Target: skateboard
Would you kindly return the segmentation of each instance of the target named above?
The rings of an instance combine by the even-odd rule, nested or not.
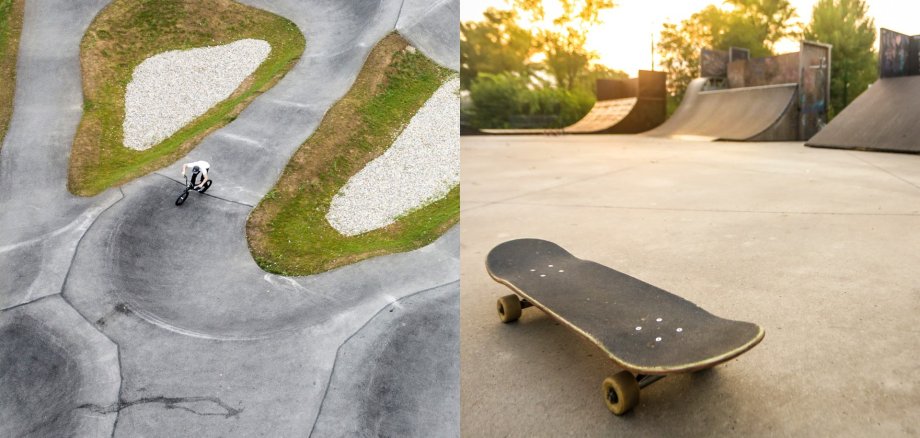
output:
[[[712,367],[736,357],[757,345],[764,338],[764,330],[756,324],[725,319],[712,315],[695,304],[659,288],[595,262],[579,259],[552,242],[536,239],[520,239],[502,243],[491,250],[486,259],[486,270],[494,280],[510,288],[515,293],[500,298],[496,305],[501,322],[508,323],[518,320],[526,307],[537,307],[603,350],[610,359],[623,370],[603,382],[602,389],[608,409],[616,415],[623,415],[638,404],[640,390],[669,374],[694,372]]]

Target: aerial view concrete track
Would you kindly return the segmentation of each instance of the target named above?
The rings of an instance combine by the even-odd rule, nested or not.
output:
[[[301,60],[276,86],[256,99],[232,123],[208,136],[183,161],[207,159],[214,167],[214,188],[178,209],[172,203],[181,188],[177,164],[91,198],[73,197],[66,188],[69,150],[81,114],[80,41],[85,30],[107,1],[34,0],[27,2],[20,51],[13,118],[0,155],[0,331],[0,362],[9,372],[0,375],[0,405],[15,407],[0,411],[0,436],[277,436],[330,435],[349,429],[377,435],[456,435],[459,431],[459,231],[455,228],[427,247],[406,253],[383,256],[318,275],[292,278],[265,273],[254,263],[246,243],[245,224],[250,211],[272,187],[290,157],[319,124],[324,114],[350,87],[375,43],[394,30],[439,64],[458,70],[458,1],[242,1],[293,20],[305,36],[308,46]]]

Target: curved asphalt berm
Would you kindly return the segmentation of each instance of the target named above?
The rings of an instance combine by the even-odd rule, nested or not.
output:
[[[334,366],[363,370],[335,352],[381,309],[411,295],[419,296],[437,290],[458,291],[459,231],[455,228],[429,246],[412,252],[380,257],[315,276],[290,279],[265,273],[254,264],[246,244],[244,225],[250,210],[273,185],[289,158],[318,125],[325,111],[348,90],[372,47],[394,28],[441,64],[450,65],[450,53],[456,53],[457,3],[321,1],[246,1],[293,20],[306,35],[307,48],[300,62],[273,88],[258,98],[232,123],[210,135],[186,159],[208,159],[214,166],[215,185],[204,197],[196,194],[179,209],[172,202],[180,189],[175,165],[92,199],[73,198],[66,191],[67,154],[80,113],[79,40],[90,20],[106,2],[80,8],[63,1],[28,2],[17,88],[14,117],[1,160],[4,211],[28,204],[27,199],[45,199],[47,216],[36,215],[37,203],[25,213],[7,214],[0,224],[8,224],[1,250],[21,252],[0,260],[4,269],[18,274],[2,285],[3,308],[24,304],[1,315],[32,309],[29,268],[20,265],[55,260],[60,284],[41,288],[41,294],[59,294],[83,316],[88,333],[109,338],[118,346],[121,385],[117,400],[93,402],[94,412],[121,436],[286,436],[310,434],[324,397],[342,397],[326,389]],[[458,326],[422,317],[420,330],[439,334],[428,342],[459,343]],[[404,371],[365,369],[371,379],[382,379],[403,387],[415,377]],[[460,363],[445,364],[423,352],[412,360],[416,367],[447,367],[446,375],[457,375]],[[23,423],[48,421],[48,415],[19,412],[15,421],[0,423],[0,435]],[[411,340],[388,336],[382,320],[367,336],[382,336],[391,347],[404,352]],[[45,165],[59,177],[37,186],[29,182],[36,165]],[[17,393],[27,397],[41,381],[17,379]],[[50,49],[62,51],[52,68],[41,56]],[[50,426],[53,434],[70,434],[69,421]],[[91,388],[100,382],[94,378],[78,381],[79,388]],[[330,404],[322,415],[346,415]],[[31,393],[36,406],[45,399],[38,390]],[[48,234],[62,240],[29,241]],[[405,394],[417,403],[418,394]]]
[[[70,149],[74,133],[81,117],[82,99],[79,50],[80,41],[89,23],[108,1],[35,0],[26,3],[17,66],[17,77],[13,115],[0,154],[0,274],[0,310],[60,292],[78,241],[97,215],[120,197],[118,190],[111,190],[92,199],[73,197],[67,190],[67,177]]]
[[[445,337],[450,326],[459,324],[459,295],[455,289],[460,285],[456,284],[426,293],[411,296],[382,310],[367,325],[340,348],[338,362],[330,381],[330,396],[325,399],[313,433],[319,436],[370,436],[393,437],[419,436],[432,437],[444,436],[459,429],[459,370],[454,364],[459,363],[459,344],[445,344],[439,341]],[[429,356],[436,360],[437,367],[413,360],[420,356]],[[400,379],[397,374],[408,371],[414,379]],[[436,328],[435,332],[426,331],[432,327]],[[368,374],[368,368],[373,368],[374,372]],[[402,342],[408,338],[414,342]]]
[[[646,136],[706,140],[763,141],[795,139],[797,134],[796,109],[797,84],[787,84],[719,90],[702,91],[709,78],[697,78],[692,81],[688,87],[683,101],[673,115],[659,127],[641,134]]]
[[[40,299],[29,304],[0,312],[0,416],[0,430],[3,436],[111,436],[116,413],[113,407],[117,405],[120,381],[117,346],[97,331],[57,294]]]
[[[842,111],[823,129],[806,142],[806,146],[846,149],[867,150],[893,152],[920,153],[920,118],[916,109],[917,102],[920,101],[920,76],[907,76],[903,77],[879,79]]]

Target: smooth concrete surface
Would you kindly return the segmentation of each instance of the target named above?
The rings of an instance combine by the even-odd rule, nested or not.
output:
[[[398,27],[403,1],[246,1],[292,19],[306,35],[307,51],[295,67],[272,89],[256,98],[232,123],[214,132],[178,163],[93,198],[74,198],[66,189],[68,156],[82,105],[79,59],[79,38],[106,1],[31,0],[27,3],[18,70],[13,119],[0,156],[0,359],[11,372],[2,373],[4,397],[15,397],[16,405],[0,397],[0,436],[32,434],[51,436],[309,436],[326,396],[346,402],[354,391],[327,389],[334,369],[359,371],[362,364],[348,363],[374,342],[349,344],[350,356],[338,355],[348,339],[381,339],[388,347],[367,352],[389,358],[398,352],[414,367],[394,370],[366,369],[363,378],[407,390],[390,394],[386,407],[424,405],[441,417],[455,415],[458,407],[438,393],[410,391],[420,371],[441,372],[445,358],[417,348],[418,337],[396,325],[412,320],[433,337],[424,342],[447,346],[459,343],[457,321],[409,315],[391,320],[374,317],[405,297],[425,301],[427,294],[456,294],[459,277],[459,228],[455,228],[427,247],[405,253],[379,257],[318,275],[294,278],[266,274],[251,260],[243,228],[250,210],[273,185],[289,158],[318,125],[327,109],[348,90],[374,44]],[[437,58],[455,48],[456,1],[425,8],[415,4],[406,28],[423,53]],[[182,207],[174,206],[182,160],[206,159],[212,163],[215,183],[206,196],[194,192]],[[354,418],[351,404],[338,402],[323,407],[324,418]],[[458,435],[457,423],[444,423],[443,435]],[[423,433],[431,430],[421,423],[401,429]],[[373,418],[386,419],[391,411],[378,407]],[[396,409],[392,418],[406,418],[406,412]]]
[[[824,128],[806,142],[807,146],[862,150],[874,150],[894,152],[920,153],[920,144],[917,140],[920,135],[920,119],[915,108],[917,102],[920,97],[920,76],[905,76],[879,79],[848,105]]]
[[[806,148],[800,143],[691,142],[634,136],[595,136],[587,137],[462,137],[461,388],[462,432],[464,436],[912,436],[920,433],[916,418],[920,397],[918,315],[920,311],[920,233],[920,179],[917,175],[920,157]],[[615,417],[605,408],[600,389],[601,381],[619,370],[595,348],[536,309],[526,309],[517,324],[500,324],[494,302],[510,290],[490,279],[483,265],[487,252],[499,243],[524,236],[553,240],[582,258],[597,261],[679,295],[719,316],[758,323],[767,331],[763,343],[736,359],[705,372],[667,377],[642,391],[639,407],[624,417]]]
[[[108,2],[104,0],[79,1],[63,0],[31,0],[26,2],[17,65],[17,77],[12,118],[0,152],[0,310],[59,292],[64,282],[77,242],[98,214],[120,198],[118,190],[111,190],[91,199],[74,197],[66,190],[70,147],[82,113],[82,88],[79,53],[80,40],[92,19]]]
[[[111,436],[116,413],[120,381],[117,346],[96,330],[57,294],[0,313],[0,417],[0,428],[5,436],[13,437],[30,436]]]
[[[796,83],[704,91],[704,87],[710,78],[697,78],[690,82],[680,105],[673,115],[658,127],[642,134],[648,136],[678,138],[694,137],[715,140],[758,141],[786,141],[798,139],[798,109],[796,101],[798,85]]]
[[[459,44],[460,40],[459,27],[459,14],[460,2],[453,0],[441,0],[434,2],[423,0],[404,0],[402,6],[399,19],[396,25],[396,30],[410,42],[438,64],[456,71],[460,69],[460,59]]]
[[[329,388],[332,394],[325,399],[314,432],[318,436],[337,435],[343,436],[396,437],[414,436],[435,437],[444,436],[459,429],[459,373],[460,369],[459,342],[444,343],[443,339],[450,337],[449,328],[459,324],[459,282],[428,293],[409,296],[383,309],[368,324],[341,347],[338,354],[341,365],[335,368]],[[421,356],[432,357],[436,366],[415,359]],[[394,378],[400,373],[409,373],[413,379]]]

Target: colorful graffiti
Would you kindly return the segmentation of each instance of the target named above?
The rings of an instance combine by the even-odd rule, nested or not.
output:
[[[801,75],[799,93],[800,123],[800,138],[808,139],[820,130],[827,122],[828,101],[830,72],[830,47],[825,45],[803,42],[801,51],[800,60]]]
[[[727,51],[704,49],[702,48],[700,60],[700,77],[714,77],[723,78],[727,76],[727,70],[729,58],[729,54]]]
[[[729,87],[734,88],[781,84],[799,82],[799,53],[791,53],[771,57],[755,58],[744,61],[734,61],[729,65],[728,76]]]
[[[911,51],[910,36],[882,28],[880,29],[879,72],[881,78],[904,76],[910,74],[909,67],[909,60]]]

